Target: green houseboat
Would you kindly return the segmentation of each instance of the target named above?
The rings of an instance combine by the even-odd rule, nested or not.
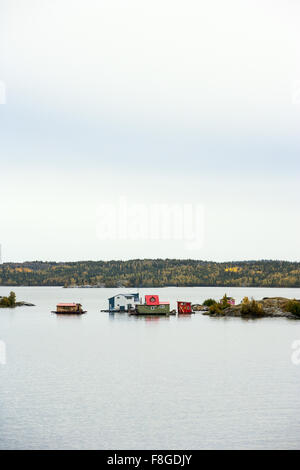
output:
[[[136,304],[136,307],[134,312],[132,313],[143,315],[169,315],[170,313],[170,306],[169,302],[160,302],[159,300],[159,296],[157,295],[146,295],[145,298],[145,303],[143,304]]]

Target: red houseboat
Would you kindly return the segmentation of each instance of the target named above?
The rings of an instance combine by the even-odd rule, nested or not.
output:
[[[191,314],[192,312],[192,306],[191,302],[179,301],[177,301],[178,313],[179,314]]]

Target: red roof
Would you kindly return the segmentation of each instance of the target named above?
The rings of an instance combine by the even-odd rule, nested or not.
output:
[[[162,305],[167,305],[170,303],[168,302],[160,302],[159,300],[159,296],[157,295],[145,295],[145,299],[146,305],[157,305],[155,306]]]
[[[78,305],[79,304],[73,303],[60,303],[56,305],[59,306],[74,307]]]
[[[159,296],[157,295],[145,295],[145,299],[146,305],[159,305]]]

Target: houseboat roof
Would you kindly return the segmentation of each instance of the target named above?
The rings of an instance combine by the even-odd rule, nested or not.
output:
[[[76,307],[76,306],[81,304],[76,303],[60,303],[56,305],[58,306],[56,307]]]
[[[168,302],[161,302],[158,295],[145,295],[145,301],[146,305],[150,305],[154,306],[161,305],[167,305],[170,303]]]
[[[109,300],[114,298],[117,297],[121,296],[130,298],[133,297],[137,297],[140,295],[137,293],[120,293],[122,294],[117,294],[109,298]]]

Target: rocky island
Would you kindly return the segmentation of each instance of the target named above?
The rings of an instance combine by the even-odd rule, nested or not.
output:
[[[16,295],[14,292],[10,292],[9,296],[8,297],[4,297],[0,296],[0,308],[14,308],[20,306],[34,306],[34,304],[27,302],[21,301],[17,302],[16,299]]]
[[[199,305],[196,310],[200,310],[202,314],[217,317],[233,317],[252,318],[275,317],[283,317],[293,319],[300,319],[300,300],[294,299],[290,299],[281,297],[265,298],[261,300],[256,300],[245,297],[241,303],[237,305],[229,305],[226,294],[221,301],[217,302],[212,299],[205,301],[201,310]]]

